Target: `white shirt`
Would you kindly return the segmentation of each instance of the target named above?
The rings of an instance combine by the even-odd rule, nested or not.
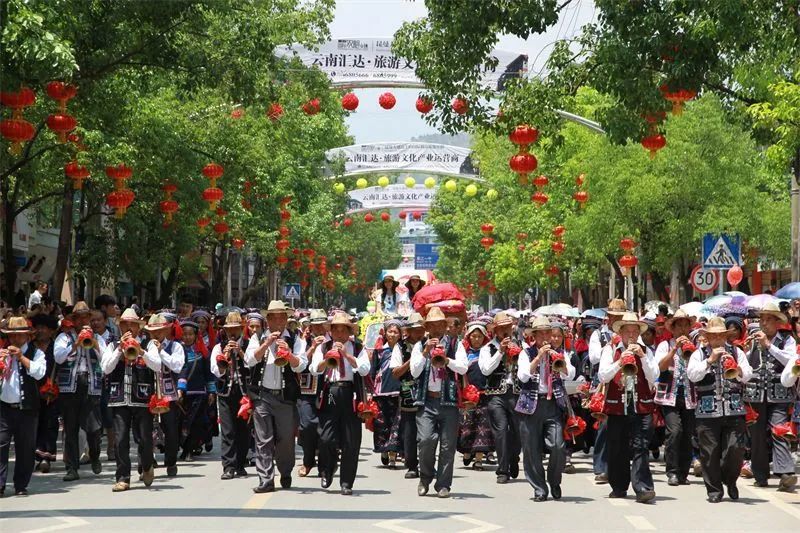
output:
[[[795,385],[798,381],[798,377],[793,375],[792,374],[792,369],[796,363],[800,355],[795,355],[789,363],[785,367],[781,375],[781,384],[785,387],[789,388]]]
[[[521,382],[526,383],[530,381],[532,375],[530,371],[531,361],[528,351],[525,349],[519,354],[517,376]],[[570,360],[569,354],[564,353],[564,359],[566,363],[566,372],[560,372],[562,380],[570,380],[574,379],[576,371]],[[552,364],[549,357],[542,357],[536,373],[540,376],[544,376],[548,366]],[[549,384],[540,378],[538,386],[538,393],[546,395],[549,391]]]
[[[274,365],[275,357],[278,347],[276,341],[270,345],[265,354],[265,363],[261,385],[265,388],[275,390],[283,389],[283,368]],[[307,367],[308,363],[306,353],[306,343],[302,336],[298,334],[295,338],[294,344],[291,348],[293,355],[300,360],[298,366],[291,369],[296,373],[300,373]],[[261,340],[256,335],[252,335],[245,352],[244,360],[247,368],[255,367],[258,363],[254,354],[261,344]],[[288,331],[284,330],[281,338],[288,342],[290,338]],[[263,338],[267,338],[270,334],[269,329],[263,333]]]
[[[595,330],[590,337],[589,344],[589,351],[588,351],[590,363],[595,366],[600,363],[603,347],[601,340],[601,334],[609,334],[613,337],[613,334],[606,324],[602,324],[601,328]]]
[[[424,339],[416,343],[412,351],[410,362],[410,370],[413,377],[418,378],[424,369],[428,358],[423,355],[423,343],[428,341]],[[447,368],[452,371],[460,375],[464,375],[468,367],[468,362],[465,350],[456,351],[455,359],[447,358]],[[441,392],[442,381],[437,377],[437,373],[432,370],[429,374],[427,391],[432,392]]]
[[[75,341],[73,341],[72,334],[66,332],[62,332],[57,337],[54,343],[54,357],[55,363],[61,365],[70,357],[74,360],[78,361],[76,370],[80,373],[88,372],[88,350],[78,347],[77,351],[71,357],[70,355]],[[93,334],[98,344],[97,353],[99,359],[106,349],[106,344],[102,337]]]
[[[622,366],[620,360],[614,361],[614,355],[617,348],[620,348],[624,353],[625,347],[621,345],[613,346],[609,343],[603,348],[598,372],[598,376],[601,382],[606,383],[610,382],[620,371]],[[645,355],[643,358],[636,357],[637,365],[641,365],[645,376],[651,387],[653,387],[660,373],[658,364],[652,352],[649,348],[643,348]]]
[[[701,349],[697,349],[691,356],[687,368],[687,375],[691,382],[700,382],[709,372],[713,372],[713,365],[709,365],[706,359],[703,359],[703,353]],[[748,360],[743,351],[737,347],[734,347],[738,364],[742,372],[741,377],[734,378],[744,383],[748,382],[751,379],[753,372]],[[717,364],[721,364],[718,360]]]
[[[114,371],[122,355],[121,343],[116,343],[116,345],[112,343],[107,345],[105,351],[103,352],[100,364],[104,374],[108,375]],[[153,350],[145,350],[143,353],[143,358],[148,368],[156,372],[161,372],[162,368],[162,360],[154,348]]]
[[[157,350],[155,342],[152,340],[148,341],[146,352],[146,359],[150,359],[154,361],[159,361],[159,365],[164,364],[172,373],[180,373],[185,363],[185,355],[182,344],[179,342],[165,340],[161,344],[161,350]],[[172,342],[172,353],[167,353],[164,349],[168,342]],[[154,371],[161,372],[161,368],[158,369]]]
[[[319,375],[324,374],[328,370],[325,365],[323,349],[324,345],[319,345],[315,351],[309,368],[310,372],[315,375]],[[344,376],[340,375],[338,367],[330,370],[330,382],[349,381],[353,381],[353,368],[347,360],[343,360],[344,372]],[[355,370],[360,376],[365,376],[369,373],[371,366],[369,356],[366,349],[363,348],[356,358],[357,366]],[[343,345],[347,354],[354,355],[354,345],[353,341],[349,341]]]
[[[791,361],[793,361],[797,351],[797,346],[793,337],[789,336],[786,339],[783,350],[779,349],[774,344],[770,344],[768,351],[773,357],[783,365],[787,365]],[[770,341],[772,343],[775,339],[775,335]]]
[[[19,385],[19,361],[14,357],[9,356],[6,361],[10,366],[10,372],[8,380],[2,381],[2,391],[0,394],[0,401],[7,403],[15,404],[20,402],[21,396]],[[27,373],[30,379],[39,380],[44,377],[46,370],[46,361],[44,352],[37,348],[31,361]],[[19,348],[23,355],[26,355],[28,348],[28,342]]]
[[[34,305],[41,304],[42,300],[42,296],[39,292],[38,290],[35,290],[30,294],[28,304],[28,309],[31,309]],[[18,402],[13,402],[16,403]]]

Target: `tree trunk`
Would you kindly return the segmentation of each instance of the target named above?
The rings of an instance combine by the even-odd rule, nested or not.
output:
[[[64,192],[62,199],[62,207],[57,254],[53,277],[53,283],[52,294],[54,299],[60,299],[66,278],[67,267],[71,250],[72,238],[73,214],[73,200],[74,196],[72,185],[69,181],[65,181]]]
[[[2,187],[3,227],[3,269],[5,285],[4,295],[9,305],[13,307],[17,273],[17,267],[15,263],[13,251],[13,231],[14,221],[13,210],[9,202],[8,195],[8,186],[6,181]]]
[[[659,273],[655,272],[651,272],[651,280],[653,285],[653,289],[655,290],[657,299],[669,303],[670,301],[670,296],[666,289],[667,285],[666,282]]]
[[[610,263],[615,272],[615,275],[617,279],[617,293],[615,297],[625,300],[625,288],[626,286],[625,279],[619,266],[615,258],[610,254],[605,256]]]

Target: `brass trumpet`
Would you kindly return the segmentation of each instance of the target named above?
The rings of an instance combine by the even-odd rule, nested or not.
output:
[[[282,347],[277,350],[274,360],[274,365],[277,367],[283,367],[287,365],[289,361],[288,358],[291,353],[288,349]]]
[[[693,352],[697,349],[695,345],[691,343],[684,343],[681,347],[681,358],[685,361],[689,360]]]
[[[638,369],[635,356],[630,352],[625,352],[621,358],[622,365],[621,369],[624,376],[632,376],[637,375]]]
[[[431,365],[435,368],[444,368],[447,363],[447,359],[444,348],[440,345],[438,345],[431,350]]]
[[[341,356],[338,350],[332,349],[325,354],[325,364],[326,368],[330,369],[334,369],[338,368]]]
[[[729,354],[725,354],[721,359],[721,363],[723,371],[723,375],[724,379],[730,380],[734,379],[738,376],[739,372],[739,367],[737,362],[734,357]]]
[[[567,371],[567,366],[566,361],[563,354],[553,351],[551,351],[551,369],[553,373],[563,373]]]
[[[798,358],[792,366],[791,370],[790,371],[792,376],[796,377],[800,377],[800,358]]]
[[[140,343],[135,339],[129,339],[123,343],[123,354],[126,360],[130,362],[134,361],[138,358],[140,349]]]
[[[82,330],[78,337],[79,345],[84,349],[89,349],[93,347],[94,343],[94,334],[89,330]]]

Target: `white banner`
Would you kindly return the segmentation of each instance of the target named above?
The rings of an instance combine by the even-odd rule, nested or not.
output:
[[[402,184],[394,184],[386,187],[370,187],[348,191],[348,211],[373,210],[392,208],[411,208],[428,209],[436,194],[436,188],[429,189],[419,183],[413,188],[409,188]]]
[[[328,76],[334,86],[361,87],[373,86],[386,87],[393,86],[416,87],[425,87],[416,75],[414,63],[402,58],[397,57],[391,52],[393,38],[336,38],[321,45],[317,52],[298,45],[277,47],[276,53],[280,56],[297,56],[305,66],[316,66]],[[483,73],[481,84],[496,91],[504,91],[506,79],[523,76],[527,69],[527,55],[508,51],[494,50],[491,55],[498,60],[497,68]]]
[[[474,177],[477,173],[472,163],[470,149],[442,144],[416,142],[393,142],[389,143],[373,143],[347,146],[326,151],[326,159],[329,163],[344,158],[346,175],[376,171],[424,172],[465,177]]]

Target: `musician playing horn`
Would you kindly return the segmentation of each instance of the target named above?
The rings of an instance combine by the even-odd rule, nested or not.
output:
[[[744,455],[743,445],[745,428],[745,406],[743,402],[743,385],[752,377],[752,369],[745,355],[739,348],[727,343],[728,329],[723,318],[713,317],[702,331],[708,343],[692,353],[687,369],[688,378],[696,384],[698,397],[696,412],[696,430],[699,443],[701,465],[709,503],[719,503],[723,496],[723,485],[727,488],[729,497],[733,500],[738,499],[739,493],[736,484]],[[725,366],[730,370],[734,364],[739,365],[733,379],[725,379]]]
[[[653,390],[659,371],[659,367],[651,351],[639,343],[639,335],[649,327],[639,320],[636,313],[627,312],[611,326],[616,336],[604,347],[601,357],[599,372],[599,379],[608,386],[603,412],[608,415],[607,426],[608,464],[609,483],[612,489],[609,498],[626,498],[628,486],[632,485],[638,503],[646,503],[656,498],[649,462],[649,442],[652,434]]]

